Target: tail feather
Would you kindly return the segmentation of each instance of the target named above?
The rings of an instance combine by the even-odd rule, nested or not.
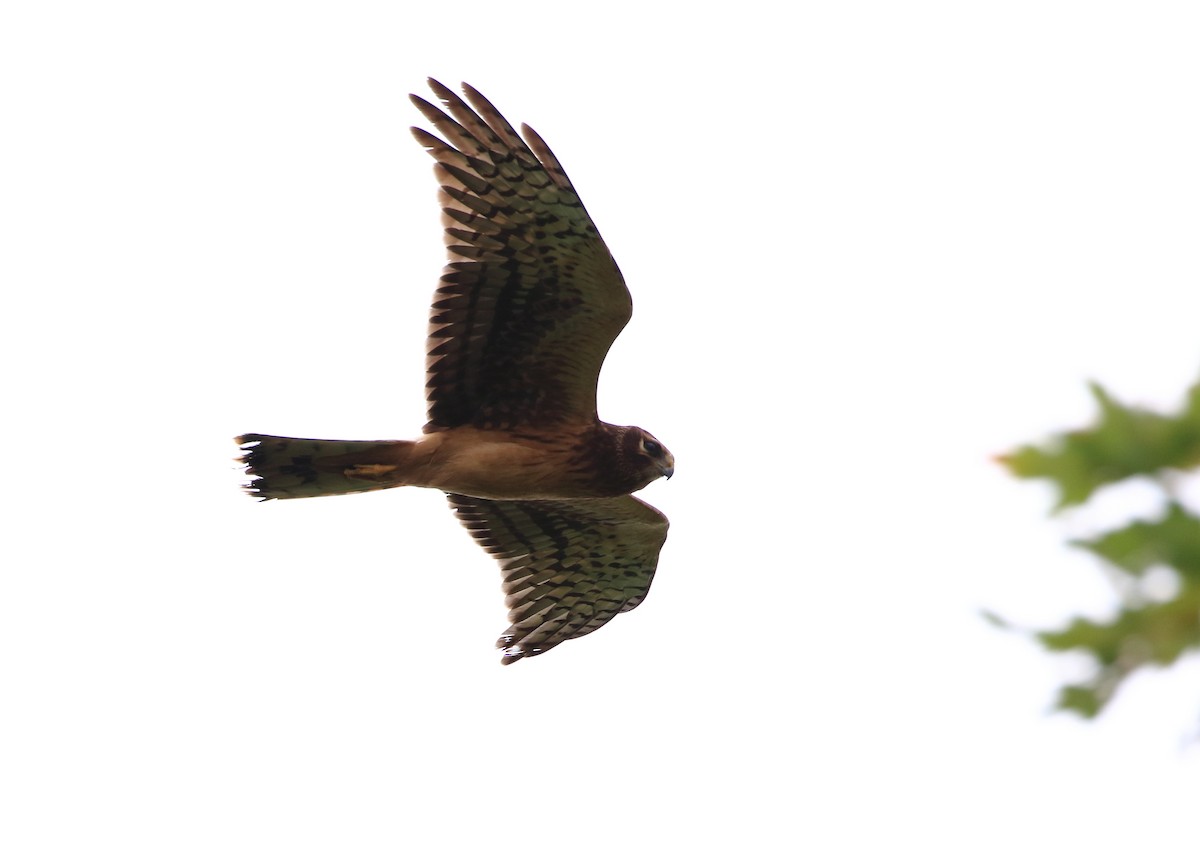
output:
[[[403,485],[397,472],[412,441],[346,441],[284,437],[259,434],[245,434],[234,439],[242,448],[240,459],[246,466],[246,473],[256,478],[246,483],[247,493],[265,500],[327,496],[378,490]]]

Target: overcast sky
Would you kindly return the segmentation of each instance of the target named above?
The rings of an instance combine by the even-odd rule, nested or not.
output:
[[[705,11],[691,4],[29,3],[0,11],[0,202],[7,493],[0,570],[0,841],[13,844],[642,843],[887,843],[910,835],[927,844],[1195,844],[1200,780],[1200,661],[1134,679],[1099,723],[1049,714],[1056,688],[1085,669],[984,623],[982,608],[1034,627],[1113,608],[1113,588],[1093,560],[1064,542],[1160,507],[1152,486],[1130,482],[1054,522],[1048,488],[1011,481],[990,456],[1092,418],[1089,378],[1126,400],[1172,410],[1200,369],[1200,50],[1200,14],[1191,3],[1041,3],[735,3]],[[405,99],[429,77],[475,84],[513,121],[533,124],[562,160],[625,275],[636,306],[601,375],[600,415],[651,430],[676,454],[677,474],[643,492],[673,523],[652,592],[640,609],[544,656],[503,668],[491,644],[506,625],[497,569],[428,489],[258,505],[240,492],[232,437],[245,431],[328,438],[413,437],[423,424],[423,352],[428,303],[443,261],[432,162],[407,133],[421,118]]]

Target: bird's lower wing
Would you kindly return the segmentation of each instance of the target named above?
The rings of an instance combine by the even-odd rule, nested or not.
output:
[[[508,664],[527,656],[542,653],[566,640],[593,632],[619,613],[636,607],[647,595],[669,526],[665,515],[633,496],[569,500],[488,500],[449,493],[450,506],[477,542],[500,563],[511,625],[496,644],[504,650],[501,662]]]

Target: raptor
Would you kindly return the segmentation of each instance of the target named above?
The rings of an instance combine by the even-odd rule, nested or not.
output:
[[[632,495],[656,479],[673,475],[674,457],[661,442],[641,428],[602,422],[597,414],[596,386],[606,353],[632,315],[632,301],[623,277],[555,155],[536,132],[523,124],[521,134],[476,90],[464,84],[465,99],[434,80],[428,81],[441,106],[412,95],[412,102],[442,137],[415,127],[412,134],[434,158],[449,260],[433,298],[427,340],[427,421],[417,439],[376,441],[328,440],[248,434],[239,437],[251,495],[267,500],[349,494],[409,485],[443,490],[456,516],[480,545],[500,563],[511,625],[498,642],[505,665],[591,632],[642,602],[650,587],[669,525],[665,515]]]

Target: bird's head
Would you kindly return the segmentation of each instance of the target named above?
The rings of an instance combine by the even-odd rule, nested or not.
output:
[[[637,427],[627,427],[621,439],[621,463],[636,485],[632,490],[639,490],[660,477],[670,478],[674,471],[674,459],[672,454],[659,440],[649,433]]]

